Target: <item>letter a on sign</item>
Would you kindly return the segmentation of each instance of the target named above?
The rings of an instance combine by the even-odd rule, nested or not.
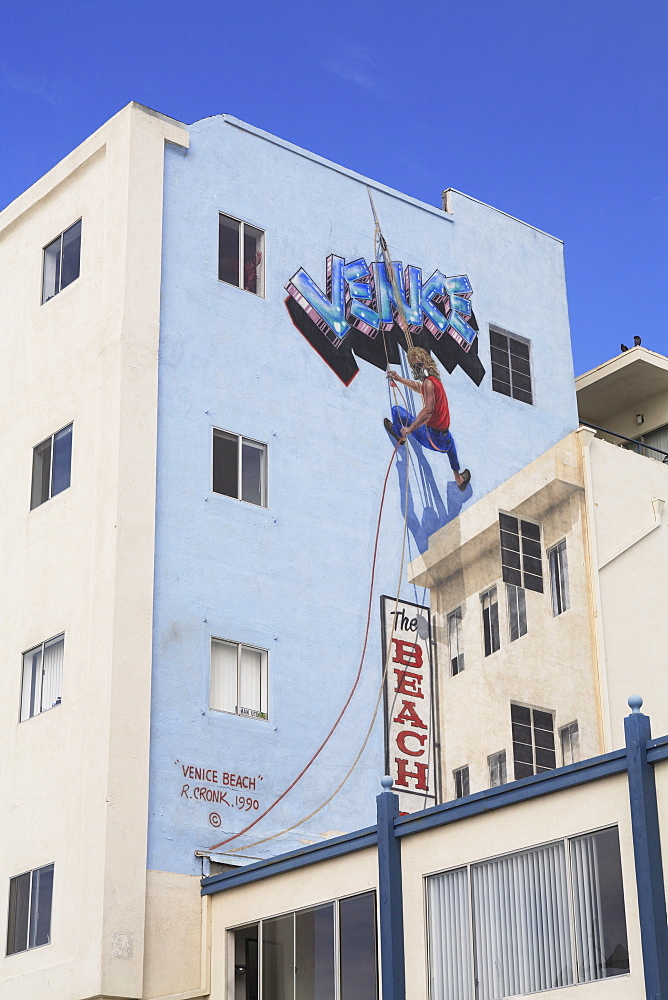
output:
[[[394,790],[399,796],[401,813],[409,813],[421,810],[439,801],[438,787],[439,765],[435,755],[434,724],[435,717],[432,654],[430,639],[430,608],[384,596],[381,600],[383,638],[383,661],[381,668],[385,675],[385,769],[394,779]]]

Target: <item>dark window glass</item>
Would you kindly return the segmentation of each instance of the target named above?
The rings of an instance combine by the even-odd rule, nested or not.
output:
[[[542,574],[542,562],[539,525],[500,512],[499,518],[502,576],[505,583],[514,587],[523,588],[542,593],[543,589]]]
[[[506,334],[490,329],[490,350],[492,385],[493,390],[527,403],[533,404],[529,345]]]
[[[239,498],[239,453],[239,438],[235,435],[214,429],[213,436],[213,491],[234,498]]]
[[[511,716],[515,780],[556,767],[556,758],[554,738],[554,721],[552,713],[517,705],[511,705]]]
[[[63,233],[62,244],[61,281],[60,287],[63,288],[79,277],[80,271],[81,227],[81,220],[80,220]]]
[[[614,827],[582,837],[572,839],[570,843],[575,910],[575,933],[577,948],[578,980],[584,982],[625,974],[630,971],[627,933],[618,830]]]
[[[294,934],[293,913],[285,916],[263,921],[262,952],[262,989],[263,997],[273,1000],[294,1000]]]
[[[54,866],[50,865],[32,872],[32,902],[29,943],[29,947],[36,947],[50,943],[50,935]]]
[[[488,757],[489,777],[489,783],[490,787],[496,787],[505,784],[507,779],[506,774],[506,754],[505,750]]]
[[[526,603],[525,592],[523,588],[507,584],[506,589],[507,593],[508,613],[510,640],[511,642],[516,640],[527,632],[526,610]]]
[[[80,271],[81,232],[82,224],[80,219],[43,249],[43,270],[42,303],[48,301],[62,289],[79,277]]]
[[[239,287],[240,255],[240,222],[223,215],[219,215],[219,263],[218,274],[218,279]]]
[[[51,493],[52,497],[70,487],[71,469],[72,439],[72,424],[54,435],[53,454],[53,463]]]
[[[335,1000],[335,960],[334,905],[330,904],[315,909],[297,912],[295,916],[295,934],[296,948],[295,971],[295,1000]]]
[[[469,773],[469,766],[465,766],[454,771],[453,773],[455,789],[455,797],[458,798],[466,796],[470,794]]]
[[[31,873],[28,872],[10,879],[7,948],[7,955],[12,954],[26,950],[27,946],[30,899]]]
[[[374,1000],[377,996],[377,959],[375,905],[375,893],[366,893],[340,901],[340,960],[341,1000]]]
[[[31,509],[48,500],[50,495],[51,461],[52,439],[51,437],[34,448],[33,453],[32,485],[31,492]]]
[[[242,500],[258,505],[262,505],[264,456],[265,452],[264,446],[255,444],[244,439],[242,446]]]
[[[553,615],[557,616],[570,608],[568,571],[566,549],[566,541],[562,539],[548,554],[550,573],[552,608]]]
[[[451,673],[453,676],[464,670],[464,658],[462,634],[462,610],[461,606],[447,616],[447,625],[450,663]]]
[[[238,1000],[259,1000],[259,963],[258,940],[258,924],[235,930],[234,938],[234,974],[235,982],[234,997]]]
[[[244,286],[245,290],[258,294],[262,292],[260,285],[260,279],[262,271],[262,232],[244,223]]]
[[[483,627],[484,655],[489,656],[500,648],[500,640],[498,610],[497,592],[495,587],[481,595]]]
[[[15,877],[10,880],[8,924],[7,955],[50,943],[50,936],[54,865],[49,865],[42,868]]]
[[[72,423],[34,448],[33,453],[31,496],[31,510],[70,486],[72,443]]]

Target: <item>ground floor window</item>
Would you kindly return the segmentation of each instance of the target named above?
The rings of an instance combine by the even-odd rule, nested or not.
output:
[[[618,830],[613,827],[428,877],[429,949],[432,1000],[494,1000],[608,978],[630,972]]]
[[[375,893],[368,892],[311,908],[289,913],[236,929],[234,934],[234,971],[235,985],[234,1000],[362,1000],[375,1000],[378,994],[377,941]]]

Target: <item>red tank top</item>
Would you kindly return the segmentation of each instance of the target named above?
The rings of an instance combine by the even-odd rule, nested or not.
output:
[[[441,380],[430,375],[425,381],[431,382],[434,389],[435,397],[435,402],[434,411],[431,417],[427,422],[427,426],[443,432],[448,431],[450,423],[450,419],[449,408],[446,394]]]

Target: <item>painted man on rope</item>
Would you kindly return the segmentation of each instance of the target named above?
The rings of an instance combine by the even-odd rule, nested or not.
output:
[[[388,371],[387,376],[391,383],[401,383],[422,396],[422,408],[412,421],[408,411],[399,405],[392,406],[392,420],[385,418],[384,427],[403,446],[409,433],[424,447],[439,452],[447,453],[459,490],[464,491],[472,478],[468,468],[461,471],[454,440],[450,432],[450,416],[447,398],[437,366],[428,352],[420,347],[410,347],[407,353],[407,358],[416,381],[405,379],[392,370]]]

